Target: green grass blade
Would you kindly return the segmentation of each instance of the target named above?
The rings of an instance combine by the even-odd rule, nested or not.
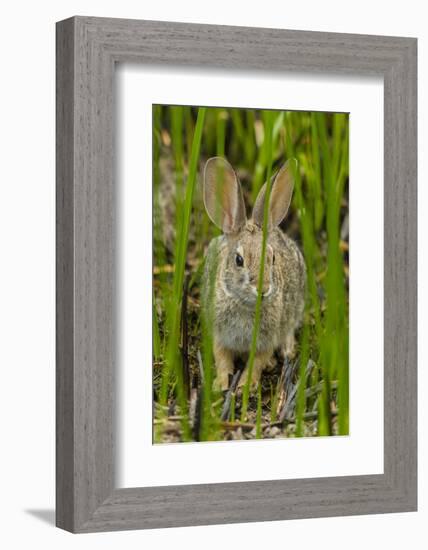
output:
[[[153,292],[153,309],[152,307],[153,313],[153,349],[154,359],[157,361],[161,357],[162,353],[161,339],[159,326],[158,317],[156,312],[155,297]]]
[[[305,391],[306,389],[306,368],[309,357],[309,346],[308,339],[309,335],[308,324],[304,322],[301,347],[300,358],[300,364],[298,382],[298,387],[296,399],[296,436],[300,437],[304,436],[304,416],[306,405]]]
[[[322,324],[316,279],[315,275],[316,237],[309,209],[306,206],[306,202],[303,195],[301,176],[299,170],[295,171],[295,194],[298,210],[300,214],[300,221],[303,240],[303,248],[307,271],[307,282],[308,292],[311,304],[311,312],[314,318],[315,330],[320,349],[319,353],[322,354],[322,344],[324,337],[324,332]],[[323,432],[330,430],[330,408],[328,395],[324,394],[319,400],[320,405],[319,414],[319,423],[322,427]],[[295,151],[293,139],[293,131],[291,123],[291,117],[286,116],[285,120],[286,142],[286,149],[289,157],[295,156]],[[323,377],[325,380],[328,376],[327,369],[323,365],[321,358],[319,361],[323,372]]]
[[[236,413],[235,409],[236,405],[236,398],[235,393],[232,393],[231,397],[230,414],[230,418],[231,422],[235,422],[236,417]]]
[[[221,109],[217,109],[217,125],[216,134],[217,138],[216,143],[216,155],[221,157],[225,157],[225,150],[226,130],[226,126],[228,118],[228,111]]]
[[[268,226],[269,205],[271,192],[272,160],[272,141],[273,117],[267,114],[265,121],[265,134],[267,169],[267,175],[264,207],[263,234],[262,245],[258,283],[254,322],[251,347],[248,363],[248,376],[247,381],[244,387],[242,401],[241,418],[242,422],[246,419],[250,389],[256,351],[261,318],[262,292],[265,263]]]
[[[175,266],[173,282],[173,292],[167,314],[169,330],[167,346],[167,356],[162,381],[160,400],[161,405],[166,405],[168,394],[168,384],[172,373],[176,374],[178,399],[182,411],[182,415],[186,417],[187,404],[184,392],[181,360],[178,353],[180,332],[181,305],[185,270],[185,266],[191,216],[193,199],[195,187],[204,118],[206,109],[200,107],[198,113],[190,160],[188,176],[181,220],[177,237],[175,259]],[[186,437],[189,437],[189,428],[187,422],[183,422]]]

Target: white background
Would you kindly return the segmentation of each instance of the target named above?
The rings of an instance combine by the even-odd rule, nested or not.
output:
[[[170,69],[126,65],[117,70],[118,107],[117,111],[118,181],[120,239],[118,249],[120,315],[118,321],[119,343],[118,367],[120,392],[118,396],[119,426],[119,465],[116,485],[128,487],[242,481],[383,473],[383,83],[380,78],[294,75],[265,75],[259,79],[244,73],[222,74],[206,71],[202,74],[180,68],[172,75]],[[305,110],[350,112],[350,274],[350,433],[349,437],[286,439],[272,441],[220,442],[173,445],[152,445],[151,294],[151,248],[141,248],[142,234],[151,243],[152,217],[150,195],[152,172],[152,127],[152,103],[186,104],[196,105],[285,108]],[[371,315],[367,317],[367,304],[371,305]],[[170,464],[180,464],[180,468],[171,468]],[[239,468],[231,468],[230,464],[240,464]],[[174,78],[174,88],[168,85]],[[361,290],[366,298],[361,301]]]
[[[419,36],[419,104],[420,258],[420,281],[428,279],[426,232],[428,228],[424,208],[427,203],[427,162],[428,124],[427,95],[428,31],[423,1],[411,0],[401,2],[360,0],[351,2],[307,0],[303,2],[266,1],[252,5],[247,1],[204,3],[199,0],[177,2],[173,0],[149,4],[127,0],[86,0],[23,2],[17,1],[3,5],[1,16],[2,67],[0,93],[1,179],[0,215],[1,263],[0,305],[1,325],[0,363],[2,371],[0,402],[1,436],[1,543],[4,548],[36,547],[45,549],[150,548],[170,548],[181,549],[230,547],[249,545],[253,548],[269,545],[325,549],[346,544],[347,549],[386,547],[393,549],[426,547],[426,535],[428,486],[426,468],[419,468],[419,513],[252,524],[74,536],[52,528],[54,497],[54,157],[54,22],[73,14],[139,18],[329,31]],[[425,398],[428,376],[423,367],[428,361],[427,351],[421,345],[419,385],[419,464],[426,464],[428,459],[427,435],[428,405]],[[427,297],[426,285],[420,285],[420,342],[428,330],[426,309]]]

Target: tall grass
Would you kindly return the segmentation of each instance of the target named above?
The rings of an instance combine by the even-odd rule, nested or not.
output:
[[[166,312],[169,333],[165,364],[160,395],[160,404],[165,406],[167,402],[169,381],[172,373],[176,376],[177,395],[183,417],[183,429],[185,440],[190,437],[189,426],[185,417],[187,412],[187,402],[184,390],[183,367],[179,352],[180,323],[183,285],[185,273],[185,266],[193,201],[201,142],[203,125],[206,109],[201,107],[198,112],[189,165],[189,173],[185,190],[185,196],[182,206],[179,210],[180,221],[177,225],[177,233],[175,253],[175,266],[172,287],[172,293],[167,303]],[[183,121],[181,115],[179,121]],[[181,138],[180,140],[180,151],[181,149]]]
[[[255,309],[254,323],[251,346],[248,363],[248,377],[244,387],[241,414],[241,420],[245,422],[248,406],[248,401],[250,389],[252,382],[252,376],[259,332],[261,318],[262,292],[266,253],[266,249],[268,228],[268,216],[271,192],[272,158],[272,146],[273,116],[273,112],[266,112],[265,117],[265,131],[264,146],[265,154],[264,159],[266,162],[266,188],[263,217],[263,225],[262,229],[263,233],[261,256],[258,280],[257,293],[257,297]]]
[[[210,156],[226,156],[241,177],[248,212],[264,181],[267,185],[264,217],[262,251],[252,343],[248,361],[250,374],[240,403],[233,394],[229,420],[254,423],[256,437],[263,437],[262,423],[277,421],[277,407],[280,399],[279,376],[282,367],[279,361],[273,375],[266,374],[267,388],[260,385],[254,400],[250,400],[250,386],[261,313],[261,295],[266,249],[268,207],[272,174],[289,158],[297,159],[293,200],[283,228],[301,247],[307,267],[307,287],[303,325],[297,336],[297,352],[295,364],[297,390],[293,424],[295,429],[283,433],[295,436],[349,434],[349,408],[348,238],[341,235],[348,207],[349,139],[348,114],[247,110],[238,109],[153,106],[153,119],[154,254],[153,297],[153,370],[156,425],[154,436],[157,442],[168,440],[165,429],[170,413],[180,421],[179,441],[224,439],[225,429],[220,419],[222,395],[214,391],[212,385],[215,373],[212,351],[212,325],[201,316],[200,292],[205,250],[211,239],[220,233],[207,218],[201,198],[201,175],[203,164]],[[196,408],[197,423],[191,416],[191,384],[198,393]],[[183,335],[182,306],[188,306],[185,340]],[[166,165],[173,185],[165,194]],[[165,212],[165,195],[175,205],[171,212]],[[315,422],[306,418],[317,412]],[[310,359],[315,367],[306,372]],[[315,387],[321,388],[317,394],[310,390]]]

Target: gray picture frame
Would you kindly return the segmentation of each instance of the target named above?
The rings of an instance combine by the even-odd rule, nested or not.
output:
[[[82,17],[74,17],[57,23],[57,216],[56,465],[56,526],[74,532],[83,532],[277,520],[346,515],[413,511],[417,509],[417,96],[417,41],[413,38],[358,35]],[[384,85],[384,473],[376,475],[117,489],[114,484],[115,452],[115,196],[114,163],[114,64],[122,62],[246,70],[261,74],[267,70],[278,73],[290,71],[382,76]]]

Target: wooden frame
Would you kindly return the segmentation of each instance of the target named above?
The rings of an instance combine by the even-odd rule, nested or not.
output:
[[[417,162],[416,39],[128,20],[76,17],[57,23],[57,526],[75,532],[83,532],[288,519],[294,518],[411,511],[417,507],[417,350],[416,299],[417,247],[416,166]],[[115,62],[148,63],[265,71],[334,72],[342,74],[381,75],[384,79],[384,224],[384,308],[384,474],[344,477],[165,487],[118,489],[114,487],[115,434],[114,430],[115,294],[115,218],[113,102]]]

